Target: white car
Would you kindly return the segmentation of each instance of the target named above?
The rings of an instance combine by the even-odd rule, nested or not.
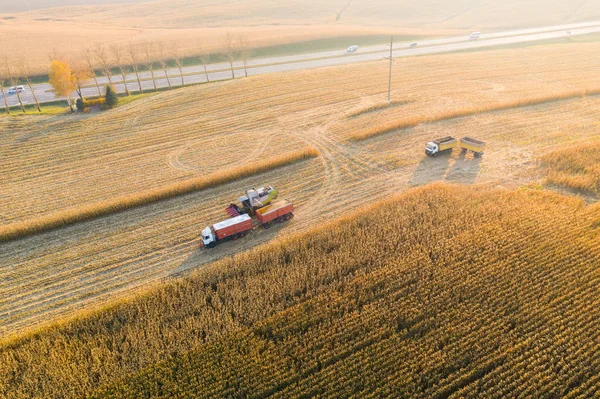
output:
[[[359,47],[358,45],[353,45],[349,47],[348,47],[346,51],[348,53],[353,53],[357,51]]]
[[[20,85],[18,86],[13,86],[9,88],[8,93],[9,94],[16,94],[17,92],[21,93],[26,91],[25,90],[24,86]]]
[[[409,47],[412,48],[417,47],[418,43],[417,42],[413,42],[411,43],[410,43]]]

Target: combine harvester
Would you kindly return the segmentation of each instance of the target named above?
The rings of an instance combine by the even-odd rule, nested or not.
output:
[[[257,190],[253,188],[246,191],[244,196],[238,198],[239,205],[231,204],[226,208],[226,212],[233,217],[243,214],[247,214],[254,215],[255,211],[271,203],[278,195],[278,191],[270,186],[266,188],[262,187]]]
[[[455,138],[448,136],[427,143],[425,151],[426,155],[434,157],[446,153],[450,153],[457,146],[461,147],[461,152],[464,153],[468,150],[473,151],[475,158],[481,157],[486,146],[486,143],[469,137],[464,137],[458,141]]]
[[[257,228],[262,227],[266,229],[270,228],[272,223],[277,222],[282,223],[293,218],[294,204],[286,200],[272,201],[277,198],[278,192],[273,187],[266,188],[252,189],[246,191],[246,195],[239,198],[240,205],[230,204],[225,210],[232,217],[225,220],[206,227],[202,232],[202,243],[203,247],[214,248],[217,242],[228,240],[236,240],[243,237],[251,231]],[[255,219],[251,218],[255,215]]]

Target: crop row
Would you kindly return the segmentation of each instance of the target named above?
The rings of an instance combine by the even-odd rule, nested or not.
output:
[[[600,257],[600,245],[589,234],[589,220],[569,225],[570,215],[557,215],[558,208],[543,217],[527,203],[520,213],[485,226],[483,234],[467,224],[459,239],[447,238],[428,250],[440,255],[434,263],[415,247],[413,252],[401,252],[402,260],[382,258],[382,253],[370,251],[371,269],[312,300],[307,301],[260,323],[245,335],[236,334],[173,362],[150,368],[129,384],[116,384],[113,391],[103,391],[98,397],[133,397],[150,394],[154,397],[184,396],[207,397],[246,395],[251,397],[364,396],[371,393],[375,396],[447,397],[460,389],[460,396],[512,397],[533,392],[564,393],[569,392],[569,382],[592,372],[586,370],[590,357],[595,358],[597,333],[593,322],[598,301],[593,301],[599,276],[593,265]],[[518,240],[497,233],[505,230],[504,221],[514,225],[506,230],[517,229]],[[414,279],[401,266],[407,263],[418,276],[412,287],[407,283]],[[208,354],[217,352],[216,346],[224,359],[214,363]],[[578,279],[582,273],[590,279],[583,286]],[[577,243],[563,245],[566,237],[576,238]],[[333,258],[342,253],[343,247],[331,252]],[[432,270],[419,273],[428,263]],[[153,385],[161,386],[161,391],[153,390]],[[468,245],[459,246],[457,242],[467,241]],[[555,367],[554,362],[569,366]],[[408,309],[414,315],[406,318]],[[574,341],[579,335],[584,342]],[[584,351],[575,350],[586,344]],[[385,241],[383,251],[391,243]],[[382,240],[385,232],[375,238]]]

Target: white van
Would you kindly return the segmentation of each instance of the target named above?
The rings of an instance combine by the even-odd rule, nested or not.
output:
[[[25,89],[23,85],[18,85],[20,86],[13,86],[9,88],[8,93],[9,94],[16,94],[17,92],[21,93],[25,91]]]

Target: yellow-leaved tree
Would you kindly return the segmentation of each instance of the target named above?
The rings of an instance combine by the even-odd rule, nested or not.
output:
[[[74,110],[71,99],[72,92],[76,89],[75,82],[75,77],[71,70],[70,66],[65,61],[52,60],[49,76],[49,81],[53,88],[56,96],[65,97],[72,112]]]

